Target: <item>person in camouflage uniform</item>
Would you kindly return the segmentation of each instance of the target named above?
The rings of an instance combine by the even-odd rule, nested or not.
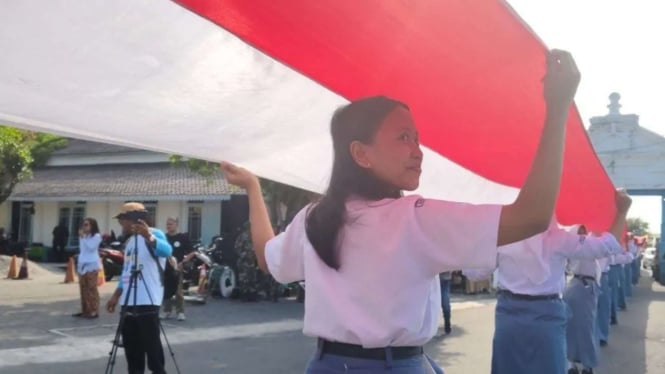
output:
[[[258,288],[259,272],[258,265],[251,239],[249,228],[249,221],[242,226],[241,231],[236,240],[234,245],[234,249],[238,256],[237,266],[238,272],[238,288],[241,298],[246,301],[256,301],[258,297]]]

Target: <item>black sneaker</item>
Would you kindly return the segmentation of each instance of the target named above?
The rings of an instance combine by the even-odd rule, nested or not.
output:
[[[567,373],[570,374],[579,374],[579,372],[577,368],[570,368]]]
[[[582,374],[593,374],[593,369],[589,368],[587,368],[582,370]]]
[[[607,346],[608,344],[609,343],[605,340],[600,340],[600,346],[603,347]]]
[[[451,326],[450,324],[446,324],[444,328],[444,331],[446,335],[450,334],[451,332]]]

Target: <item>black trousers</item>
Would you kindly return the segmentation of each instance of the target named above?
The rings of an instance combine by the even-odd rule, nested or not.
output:
[[[54,255],[54,260],[57,262],[63,262],[67,260],[65,252],[66,247],[66,243],[53,242],[52,248],[53,250]]]
[[[160,338],[159,315],[159,306],[146,305],[126,307],[127,312],[122,329],[122,339],[125,351],[129,374],[140,374],[144,373],[145,367],[145,360],[147,355],[148,367],[151,372],[157,374],[165,374],[165,361],[162,344]]]

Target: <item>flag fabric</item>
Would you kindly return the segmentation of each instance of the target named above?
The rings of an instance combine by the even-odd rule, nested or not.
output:
[[[542,85],[546,47],[504,1],[425,0],[417,1],[379,0],[338,1],[202,0],[157,1],[133,0],[69,2],[65,1],[14,0],[0,3],[0,122],[24,128],[218,161],[224,159],[241,164],[264,177],[313,191],[324,191],[333,158],[328,124],[333,111],[349,100],[382,93],[408,103],[426,148],[420,192],[427,197],[460,201],[509,203],[525,180],[535,153],[544,120]],[[572,107],[568,123],[562,187],[556,213],[561,224],[583,223],[593,231],[609,227],[614,215],[614,189],[590,143],[576,108]]]

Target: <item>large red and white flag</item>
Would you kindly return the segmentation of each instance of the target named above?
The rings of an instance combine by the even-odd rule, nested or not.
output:
[[[239,163],[265,177],[314,191],[325,189],[332,158],[328,127],[332,110],[351,99],[383,93],[409,103],[427,149],[421,191],[425,196],[472,202],[510,202],[524,181],[535,152],[544,117],[541,79],[544,74],[544,46],[504,1],[494,0],[361,0],[351,1],[329,0],[178,0],[104,0],[68,1],[11,0],[0,2],[0,123],[97,141],[126,145],[218,161],[224,159]],[[608,227],[614,214],[613,187],[588,140],[577,111],[573,107],[568,125],[563,183],[556,213],[562,224],[584,223],[594,230]]]

